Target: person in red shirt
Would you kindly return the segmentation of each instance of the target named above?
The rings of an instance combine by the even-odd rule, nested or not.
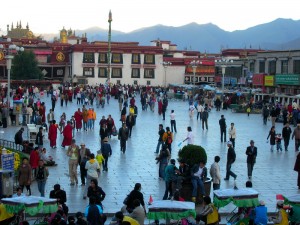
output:
[[[74,117],[76,122],[75,121],[75,126],[77,130],[77,131],[82,129],[82,122],[83,118],[82,113],[80,110],[80,108],[77,109],[79,110],[74,113]]]
[[[29,162],[31,167],[34,174],[34,178],[36,175],[36,170],[38,166],[39,158],[40,160],[39,155],[39,147],[35,147],[33,151],[30,154],[30,162]]]

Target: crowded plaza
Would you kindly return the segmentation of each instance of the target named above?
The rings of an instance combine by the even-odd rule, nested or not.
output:
[[[300,113],[298,104],[294,101],[284,105],[273,98],[263,102],[259,110],[251,95],[239,96],[238,100],[232,95],[223,96],[214,92],[201,89],[193,90],[184,89],[180,90],[157,87],[132,85],[71,85],[66,83],[58,86],[21,86],[13,88],[11,100],[11,112],[7,107],[5,87],[1,89],[1,116],[0,139],[13,142],[15,149],[11,149],[7,146],[1,146],[1,154],[8,152],[22,152],[18,168],[14,172],[13,183],[10,197],[2,193],[1,208],[2,216],[7,215],[6,222],[14,221],[19,212],[12,213],[20,198],[41,197],[45,201],[45,208],[53,210],[47,219],[47,224],[85,224],[85,220],[92,224],[125,224],[171,223],[194,224],[204,223],[209,224],[227,223],[224,219],[218,219],[219,215],[229,215],[236,206],[240,207],[230,223],[234,223],[246,217],[249,224],[287,224],[294,200],[287,197],[298,195],[300,187],[300,158],[298,154],[300,142]],[[180,155],[186,150],[191,152],[200,146],[206,156],[195,162]],[[239,100],[243,101],[244,112],[236,112],[229,105]],[[242,197],[235,199],[235,195],[224,200],[225,190],[236,190]],[[166,209],[172,216],[168,218],[158,209]],[[24,210],[18,218],[24,220],[23,214],[30,214],[30,210]],[[186,202],[186,209],[181,205],[169,206],[178,202]],[[13,205],[9,198],[18,200]],[[175,98],[174,92],[180,94],[180,98]],[[244,200],[249,195],[251,199]]]

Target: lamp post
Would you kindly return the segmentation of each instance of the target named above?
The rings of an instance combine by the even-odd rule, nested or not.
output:
[[[215,60],[216,63],[221,66],[222,74],[222,93],[224,96],[224,89],[225,75],[226,69],[229,65],[229,64],[233,63],[233,60],[223,58],[219,60]]]
[[[202,63],[198,60],[195,60],[195,59],[191,61],[190,64],[192,66],[193,72],[193,87],[192,91],[193,97],[194,99],[195,91],[195,86],[196,70],[198,65]]]
[[[0,45],[0,51],[3,51],[5,54],[6,63],[7,71],[7,103],[9,110],[10,108],[10,100],[11,82],[11,73],[12,59],[15,57],[13,56],[19,52],[23,52],[24,50],[24,48],[23,47],[19,47],[13,44],[9,45],[8,49],[7,47],[6,49],[5,46],[1,44]],[[7,40],[10,41],[10,39]]]
[[[167,84],[167,78],[166,80],[167,76],[166,78],[167,72],[168,65],[169,66],[173,64],[171,62],[163,61],[162,66],[163,64],[164,70],[164,85],[165,89],[167,86],[166,82]]]

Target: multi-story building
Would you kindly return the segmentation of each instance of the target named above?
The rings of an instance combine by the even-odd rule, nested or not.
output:
[[[296,95],[300,94],[300,50],[290,50],[288,51],[268,51],[258,52],[254,54],[249,55],[249,59],[248,63],[251,73],[253,73],[253,86],[262,88],[265,93],[285,94],[292,95]]]

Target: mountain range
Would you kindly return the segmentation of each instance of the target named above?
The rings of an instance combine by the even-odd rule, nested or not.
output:
[[[177,49],[182,50],[192,50],[210,53],[219,53],[221,49],[232,48],[247,48],[271,50],[287,50],[300,49],[300,20],[284,19],[280,18],[271,22],[254,26],[244,30],[238,30],[230,32],[226,31],[211,23],[205,24],[190,23],[183,26],[177,27],[159,25],[138,29],[128,33],[114,30],[112,32],[112,41],[122,42],[126,41],[133,42],[138,42],[142,45],[150,45],[150,41],[159,39],[170,41],[174,44],[177,44]],[[97,27],[93,27],[85,30],[76,30],[76,35],[80,36],[85,33],[86,33],[89,42],[96,41],[107,41],[108,37],[108,31]],[[57,35],[49,34],[41,34],[46,40],[50,41]]]

